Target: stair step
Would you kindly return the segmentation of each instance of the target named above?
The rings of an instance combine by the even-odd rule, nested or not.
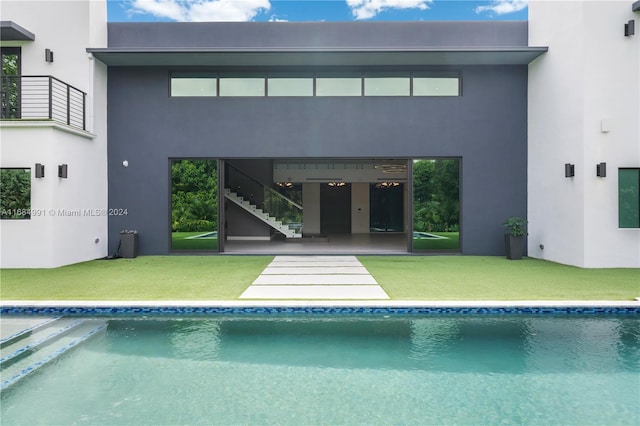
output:
[[[48,336],[44,336],[39,333],[34,338],[39,340],[23,339],[8,347],[2,363],[2,380],[0,384],[0,389],[4,389],[12,385],[58,357],[106,328],[106,321],[102,320],[59,320],[54,323],[58,325],[57,330],[47,326]],[[22,348],[17,343],[23,343]]]
[[[1,324],[2,328],[2,334],[8,334],[8,336],[0,340],[0,348],[4,348],[10,344],[29,335],[35,331],[59,319],[61,317],[41,318],[25,318],[21,317],[13,318],[4,317]]]
[[[80,325],[83,321],[79,319],[58,319],[39,329],[15,341],[11,344],[4,347],[0,350],[0,365],[3,369],[6,365],[10,365],[12,360],[16,360],[22,356],[34,351],[40,346],[70,331],[74,328]]]

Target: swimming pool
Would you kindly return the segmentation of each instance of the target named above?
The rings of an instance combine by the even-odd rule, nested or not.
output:
[[[2,392],[2,425],[25,424],[375,424],[635,424],[640,423],[640,318],[636,315],[400,315],[313,315],[297,316],[281,315],[220,315],[191,317],[107,318],[105,330],[42,369]]]

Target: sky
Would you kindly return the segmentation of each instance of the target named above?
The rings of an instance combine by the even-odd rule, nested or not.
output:
[[[109,22],[204,21],[244,21],[267,22],[288,21],[292,22],[315,21],[436,21],[511,20],[527,20],[527,0],[108,0],[108,18]]]

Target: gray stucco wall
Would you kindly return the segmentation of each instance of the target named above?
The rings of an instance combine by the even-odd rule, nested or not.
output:
[[[213,23],[112,23],[108,25],[109,48],[302,48],[321,47],[325,48],[342,47],[375,48],[448,47],[505,47],[528,46],[528,25],[527,21],[495,22],[472,21],[468,22],[433,22],[345,22]]]
[[[167,254],[169,249],[169,157],[241,158],[385,158],[462,157],[461,208],[462,247],[464,255],[500,255],[504,253],[501,222],[510,215],[527,216],[527,66],[462,66],[463,91],[460,97],[442,98],[410,97],[288,98],[169,98],[169,69],[144,67],[110,67],[109,72],[108,112],[109,208],[128,208],[128,217],[109,217],[110,254],[116,249],[120,229],[137,229],[140,233],[140,254]],[[129,162],[129,168],[122,167],[123,159]]]

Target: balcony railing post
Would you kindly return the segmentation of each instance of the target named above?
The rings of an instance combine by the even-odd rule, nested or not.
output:
[[[85,130],[86,130],[86,95],[83,91],[82,93],[82,129]]]
[[[48,110],[49,114],[48,113],[49,119],[53,119],[52,109],[53,111],[53,77],[51,76],[50,75],[48,79],[49,83],[49,94],[48,98],[49,104]]]
[[[67,125],[70,125],[71,123],[71,112],[70,107],[71,109],[70,100],[70,87],[67,83],[66,88],[66,97],[67,103],[66,107],[67,121]]]

